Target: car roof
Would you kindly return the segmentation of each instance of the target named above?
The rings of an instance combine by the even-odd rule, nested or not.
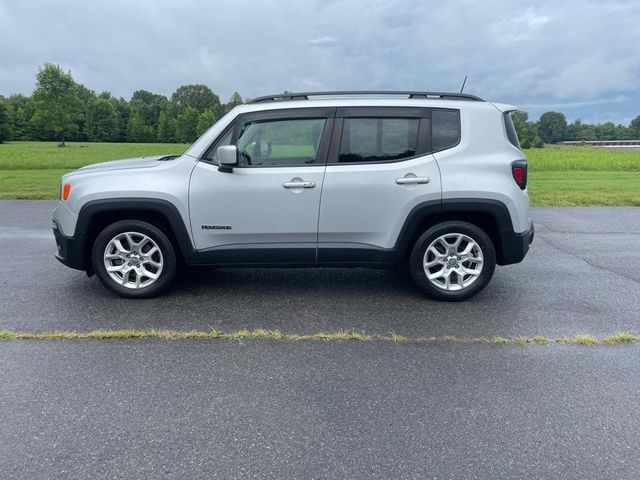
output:
[[[271,110],[322,107],[427,107],[433,108],[478,109],[495,108],[492,103],[483,101],[472,101],[460,99],[448,98],[444,99],[436,98],[397,98],[376,96],[378,97],[354,98],[337,97],[329,98],[314,98],[295,100],[283,100],[248,103],[236,107],[237,113],[246,113]]]

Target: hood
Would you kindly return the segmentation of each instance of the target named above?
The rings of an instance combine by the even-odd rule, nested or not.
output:
[[[150,156],[104,162],[88,165],[72,172],[69,174],[84,173],[92,173],[100,171],[116,170],[120,170],[136,168],[148,168],[160,165],[160,162],[175,159],[178,155],[162,155],[160,156]]]

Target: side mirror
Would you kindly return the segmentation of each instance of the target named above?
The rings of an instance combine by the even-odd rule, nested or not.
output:
[[[238,165],[237,156],[237,149],[235,145],[224,145],[217,148],[218,166],[218,170],[222,172],[229,173],[233,172],[233,167]]]

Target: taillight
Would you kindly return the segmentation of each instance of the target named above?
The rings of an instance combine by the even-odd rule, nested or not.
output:
[[[512,163],[512,174],[514,179],[517,184],[522,190],[526,189],[527,185],[527,160],[519,160]]]

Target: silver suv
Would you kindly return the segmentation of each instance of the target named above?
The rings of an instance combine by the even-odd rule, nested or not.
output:
[[[57,258],[66,265],[97,275],[104,285],[121,296],[137,298],[157,295],[170,285],[178,265],[381,267],[407,263],[417,286],[430,297],[441,300],[463,300],[481,291],[491,279],[495,266],[521,262],[534,238],[527,192],[527,165],[509,115],[516,107],[492,103],[468,94],[421,92],[318,92],[275,95],[254,99],[231,110],[180,156],[149,157],[94,164],[64,175],[61,184],[61,199],[53,214],[53,228],[57,244]]]

